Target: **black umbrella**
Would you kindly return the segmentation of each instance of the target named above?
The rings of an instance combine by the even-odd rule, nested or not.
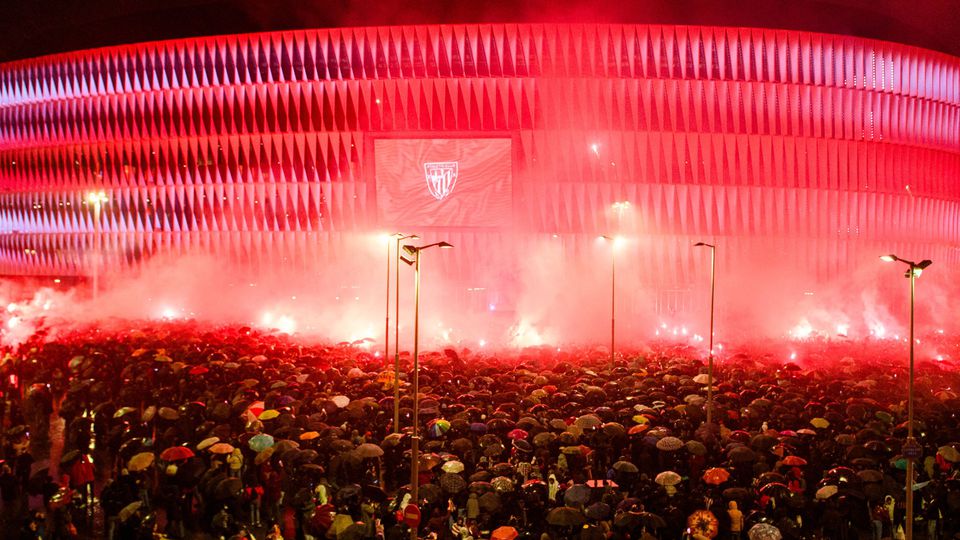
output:
[[[547,515],[546,520],[548,524],[552,525],[565,527],[582,525],[586,520],[584,514],[577,509],[568,506],[553,508]]]
[[[214,492],[214,497],[217,499],[223,500],[235,498],[240,496],[243,488],[240,478],[228,477],[220,480],[216,485]]]
[[[611,514],[611,509],[608,504],[601,502],[597,502],[587,507],[584,511],[584,515],[590,519],[599,520],[607,519]]]

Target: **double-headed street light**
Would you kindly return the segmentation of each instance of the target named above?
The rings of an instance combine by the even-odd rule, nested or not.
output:
[[[922,271],[931,265],[933,261],[925,259],[917,263],[897,257],[896,255],[891,254],[879,257],[886,262],[901,262],[907,265],[908,269],[904,274],[910,281],[910,318],[909,341],[909,378],[908,401],[908,430],[907,439],[904,445],[903,453],[907,459],[906,482],[906,540],[912,540],[913,534],[913,499],[914,463],[919,457],[921,448],[914,437],[914,350],[915,343],[914,332],[915,279],[921,275]]]
[[[711,267],[710,274],[711,278],[710,309],[709,340],[708,367],[708,388],[707,403],[706,422],[708,426],[712,426],[713,400],[713,388],[714,384],[713,371],[713,350],[714,328],[714,311],[715,289],[715,273],[716,251],[716,246],[702,242],[697,242],[693,247],[706,247],[710,248],[711,256]]]
[[[396,239],[396,259],[395,324],[394,401],[394,412],[393,433],[399,433],[399,409],[400,369],[399,346],[399,276],[399,266],[401,258],[400,242],[409,239],[420,239],[416,234],[406,235],[402,233],[394,233],[390,238]],[[386,352],[385,361],[389,356],[389,338],[390,276],[390,241],[387,245],[387,271],[386,298],[387,296],[385,343]]]
[[[442,241],[422,246],[404,245],[400,258],[409,265],[413,265],[415,270],[415,292],[413,366],[413,429],[411,443],[411,495],[413,504],[419,504],[419,488],[418,484],[419,466],[419,350],[419,310],[420,288],[420,252],[433,247],[446,248],[453,248],[452,244]],[[417,529],[413,528],[411,532],[411,539],[416,540],[417,536]]]
[[[101,254],[101,243],[102,245],[100,217],[102,204],[108,202],[109,198],[103,190],[88,193],[86,198],[87,202],[94,205],[94,257],[92,277],[92,291],[94,300],[97,300],[99,289],[99,270]]]

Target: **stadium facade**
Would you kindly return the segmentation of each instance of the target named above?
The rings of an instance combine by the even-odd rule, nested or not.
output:
[[[433,231],[468,251],[522,254],[524,243],[555,237],[574,252],[600,235],[623,229],[642,239],[632,269],[660,291],[685,291],[704,274],[703,256],[691,244],[713,240],[724,245],[727,267],[766,254],[818,282],[886,252],[913,254],[956,265],[960,252],[960,58],[888,42],[795,31],[687,26],[506,24],[352,28],[236,35],[146,43],[61,54],[0,65],[0,272],[12,275],[87,275],[96,229],[88,192],[103,189],[109,198],[101,217],[104,265],[113,269],[135,268],[158,253],[212,252],[255,269],[279,264],[306,267],[342,252],[354,233],[405,227]],[[485,263],[462,257],[447,269],[467,276]],[[631,202],[629,218],[610,209],[618,200]]]

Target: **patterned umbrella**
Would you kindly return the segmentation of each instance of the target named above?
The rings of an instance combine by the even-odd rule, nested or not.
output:
[[[463,477],[458,474],[450,473],[445,473],[440,476],[440,487],[445,491],[452,494],[458,493],[467,488],[467,484]]]
[[[450,430],[450,422],[444,419],[433,419],[427,425],[427,431],[430,436],[436,438],[442,437],[446,432]]]
[[[510,492],[514,490],[514,484],[512,480],[504,476],[499,476],[492,479],[490,483],[496,491],[501,492]]]
[[[758,523],[749,529],[748,534],[749,540],[782,540],[782,536],[779,530],[774,526],[768,523]]]
[[[673,471],[664,471],[655,476],[655,482],[660,485],[665,486],[671,486],[679,484],[682,479],[680,475]]]
[[[659,450],[664,451],[672,452],[684,447],[683,441],[676,437],[671,436],[667,436],[659,440],[656,444],[656,446]]]
[[[687,524],[694,534],[709,538],[715,538],[719,532],[719,522],[715,515],[708,510],[697,510],[688,517]]]

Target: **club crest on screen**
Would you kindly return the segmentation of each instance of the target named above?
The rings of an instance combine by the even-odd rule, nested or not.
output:
[[[458,162],[430,162],[424,163],[424,171],[426,181],[430,194],[438,200],[442,200],[451,194],[456,184],[458,177]]]

